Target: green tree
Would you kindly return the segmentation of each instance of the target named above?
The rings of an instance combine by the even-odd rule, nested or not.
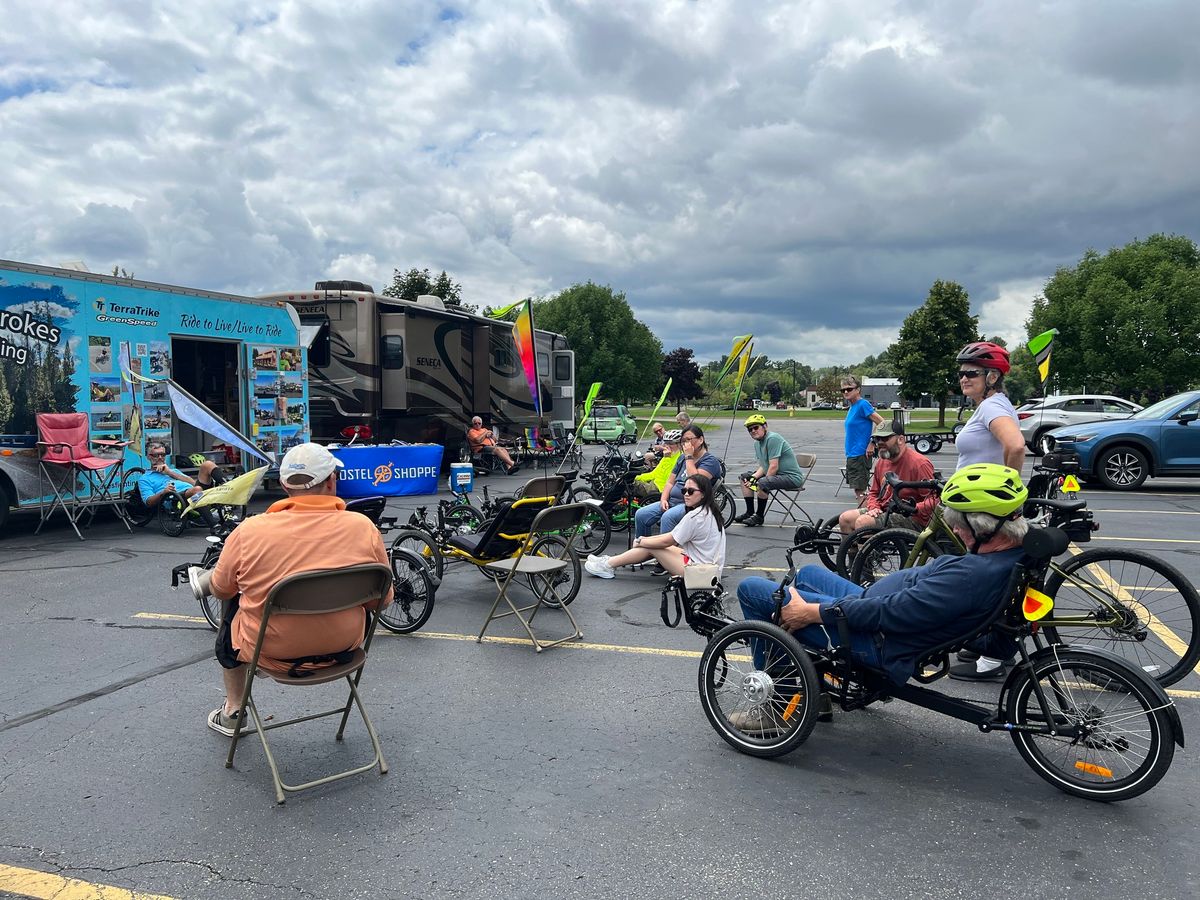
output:
[[[1100,391],[1152,401],[1195,385],[1200,377],[1200,252],[1188,237],[1155,234],[1143,241],[1135,240],[1102,256],[1090,248],[1074,268],[1059,268],[1036,299],[1027,326],[1030,337],[1052,328],[1058,329],[1051,356],[1051,383],[1060,391]]]
[[[841,386],[841,374],[832,370],[828,370],[816,381],[815,388],[818,402],[834,403],[835,405],[840,403],[842,395],[840,390]]]
[[[668,398],[676,403],[677,411],[681,409],[684,401],[703,396],[703,391],[699,383],[701,374],[700,369],[694,358],[693,349],[680,347],[666,354],[662,363],[661,370],[664,377],[672,379],[671,387],[668,393]]]
[[[9,392],[5,375],[5,366],[0,364],[0,432],[5,432],[13,416],[14,407],[12,399]]]
[[[468,304],[463,301],[461,283],[453,281],[444,269],[438,276],[432,276],[428,268],[421,270],[413,268],[403,273],[398,269],[394,269],[393,282],[382,291],[382,295],[410,301],[415,301],[419,295],[431,295],[439,297],[448,305],[471,311],[478,311],[477,305]]]
[[[901,383],[900,393],[904,399],[915,402],[927,393],[939,404],[939,425],[944,426],[947,395],[958,388],[956,354],[964,344],[978,339],[977,318],[970,314],[968,293],[957,283],[939,280],[933,283],[924,304],[909,314],[902,325],[897,342],[887,349],[887,354]]]
[[[538,328],[561,333],[567,338],[576,358],[576,380],[582,394],[593,381],[603,381],[603,395],[618,400],[645,399],[661,389],[660,369],[663,356],[662,345],[645,324],[635,318],[624,293],[590,282],[571,286],[553,297],[534,302],[534,324]]]

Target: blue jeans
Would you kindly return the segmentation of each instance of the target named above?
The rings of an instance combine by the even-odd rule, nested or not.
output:
[[[817,603],[824,607],[832,605],[845,598],[861,596],[865,589],[819,565],[808,565],[798,570],[794,586],[807,601]],[[745,579],[738,587],[737,594],[745,620],[771,621],[775,611],[774,593],[780,585],[766,578],[755,576]],[[813,624],[791,632],[803,645],[823,652],[840,645],[837,629],[819,624]],[[882,661],[873,634],[851,631],[850,636],[850,651],[855,660],[873,668],[882,668]],[[756,668],[762,668],[765,662],[761,642],[751,641]]]

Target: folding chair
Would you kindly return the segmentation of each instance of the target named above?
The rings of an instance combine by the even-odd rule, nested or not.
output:
[[[786,523],[789,519],[793,522],[799,522],[799,519],[794,512],[799,505],[799,495],[804,490],[812,471],[816,464],[817,458],[814,454],[806,453],[796,453],[795,457],[798,465],[802,471],[803,480],[800,487],[796,489],[783,491],[779,490],[772,491],[768,505],[764,512],[764,521],[767,514],[774,508],[778,506],[783,516],[781,524]]]
[[[56,509],[61,509],[79,538],[83,539],[77,523],[84,513],[88,511],[90,524],[97,508],[104,505],[112,506],[127,529],[132,532],[124,510],[124,498],[120,493],[123,465],[123,452],[115,458],[100,458],[91,453],[91,445],[123,450],[129,442],[111,441],[88,441],[88,415],[84,413],[37,413],[36,418],[40,439],[35,445],[39,450],[39,495],[44,498],[47,493],[54,493],[50,506],[42,505],[36,535]]]
[[[496,575],[499,591],[477,638],[479,644],[492,620],[516,615],[537,651],[583,637],[582,633],[569,608],[569,599],[559,603],[546,599],[546,594],[553,595],[554,580],[570,566],[577,570],[580,564],[573,545],[580,526],[589,508],[587,504],[581,503],[550,507],[537,514],[516,556],[491,562],[483,567]],[[539,637],[534,631],[533,620],[542,606],[550,606],[565,613],[574,631],[564,637],[547,640]],[[552,533],[567,536],[558,557],[535,555],[530,552],[538,538]],[[509,589],[518,575],[526,577],[535,596],[533,603],[518,607],[509,595]],[[508,611],[497,612],[502,602],[508,606]]]
[[[316,570],[292,575],[275,584],[268,596],[239,708],[239,715],[225,765],[231,767],[242,729],[246,710],[250,711],[271,771],[278,804],[285,803],[285,792],[297,792],[362,773],[378,765],[381,775],[388,771],[377,735],[357,690],[367,658],[379,615],[379,610],[367,610],[365,639],[361,647],[349,651],[347,660],[314,670],[308,670],[300,677],[266,671],[268,676],[281,685],[306,686],[324,684],[344,678],[349,687],[349,695],[344,705],[335,709],[264,725],[252,695],[259,658],[271,615],[307,615],[336,612],[383,599],[392,583],[391,568],[376,562],[335,569]],[[265,731],[341,713],[341,723],[334,739],[341,742],[352,704],[357,705],[374,748],[374,758],[366,764],[296,785],[283,783]]]

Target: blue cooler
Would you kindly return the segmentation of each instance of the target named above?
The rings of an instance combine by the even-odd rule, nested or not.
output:
[[[473,489],[474,465],[469,463],[452,463],[450,467],[450,482],[451,490],[461,493],[471,493]]]

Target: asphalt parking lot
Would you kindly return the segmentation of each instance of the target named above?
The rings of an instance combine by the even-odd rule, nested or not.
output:
[[[170,897],[752,897],[1199,896],[1200,867],[1195,860],[1200,680],[1194,673],[1172,689],[1189,741],[1158,788],[1124,804],[1103,805],[1066,796],[1036,777],[1009,740],[896,702],[834,717],[791,755],[770,762],[739,755],[721,741],[703,717],[695,686],[701,638],[659,621],[660,578],[625,571],[609,581],[587,577],[574,606],[585,642],[536,654],[526,642],[474,640],[495,591],[475,570],[448,569],[431,621],[416,636],[380,636],[362,685],[392,771],[369,774],[275,803],[262,750],[253,735],[240,747],[234,770],[223,768],[226,741],[204,727],[204,715],[222,699],[211,634],[189,594],[169,590],[169,568],[201,553],[201,532],[168,539],[152,527],[130,536],[114,521],[98,521],[82,543],[57,520],[36,536],[24,517],[0,539],[0,641],[6,676],[0,689],[0,896],[69,896],[55,877]],[[1200,582],[1200,481],[1154,481],[1130,495],[1084,489],[1102,527],[1091,546],[1137,547],[1159,555]],[[815,519],[850,506],[848,490],[836,494],[842,457],[840,423],[779,420],[771,426],[820,458],[802,503]],[[331,727],[313,723],[274,742],[287,773],[308,778],[370,747],[361,724],[336,746]],[[727,587],[749,574],[781,574],[791,525],[729,531]],[[735,473],[749,466],[753,453],[743,429],[711,431],[711,444]],[[307,694],[260,682],[259,708],[282,717],[302,710]],[[950,687],[970,697],[995,696],[995,684]],[[390,507],[398,516],[434,498],[405,498]],[[932,459],[947,474],[955,467],[949,444]],[[493,490],[519,486],[522,476],[492,479]],[[516,636],[504,623],[489,633]]]

